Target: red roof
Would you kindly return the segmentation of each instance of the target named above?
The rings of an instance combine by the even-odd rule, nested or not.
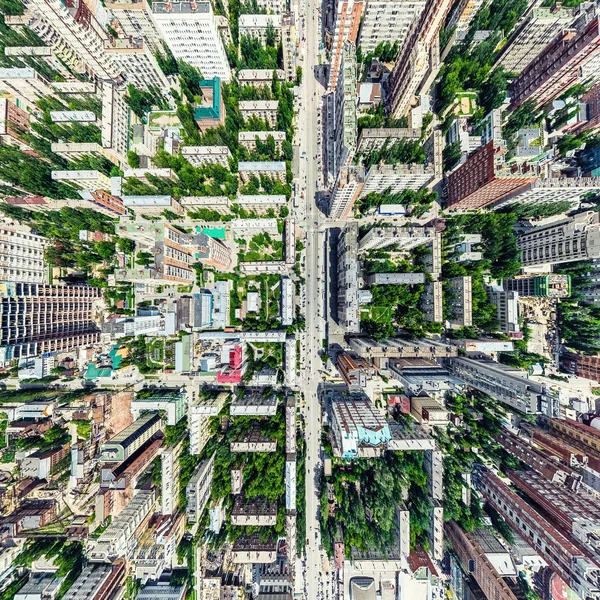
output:
[[[4,198],[4,202],[15,205],[24,204],[38,204],[36,205],[46,204],[46,201],[43,196],[31,196],[29,197],[8,197]]]

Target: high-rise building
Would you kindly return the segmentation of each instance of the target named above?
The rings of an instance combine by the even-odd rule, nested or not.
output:
[[[14,359],[37,356],[47,352],[64,352],[98,343],[100,339],[100,331],[94,321],[93,308],[94,302],[100,299],[102,290],[88,286],[62,286],[31,283],[1,282],[0,287],[0,314],[2,325],[0,332],[0,363],[5,363]]]
[[[530,266],[565,263],[596,258],[600,258],[600,217],[598,213],[590,211],[566,218],[558,222],[531,228],[522,232],[517,239],[517,244],[521,254],[521,261],[524,266]]]
[[[117,86],[110,82],[106,81],[102,85],[102,124],[101,128],[102,142],[102,146],[108,157],[116,164],[125,164],[126,160],[127,152],[129,148],[129,107],[125,100],[126,92],[126,88]]]
[[[536,164],[524,163],[518,168],[505,162],[506,153],[503,144],[492,140],[469,157],[466,162],[448,176],[447,204],[450,209],[465,209],[498,208],[516,203],[530,205],[550,202],[569,201],[575,206],[584,194],[600,189],[600,179],[593,177],[555,178],[540,178],[541,172]]]
[[[417,95],[425,92],[435,77],[440,66],[439,53],[439,38],[438,34],[453,3],[449,0],[427,0],[425,5],[418,18],[414,20],[404,39],[388,82],[387,91],[387,101],[391,114],[397,117],[405,116],[413,104]]]
[[[4,144],[17,145],[25,150],[30,148],[22,140],[23,134],[28,133],[30,129],[30,114],[6,98],[0,100],[0,142]]]
[[[231,75],[229,65],[215,15],[210,2],[190,2],[184,1],[166,2],[161,1],[152,3],[152,13],[159,30],[162,34],[175,58],[183,60],[199,69],[205,78],[219,77],[223,82],[229,82]]]
[[[296,18],[294,12],[287,12],[282,15],[281,28],[281,35],[283,55],[284,71],[288,81],[294,81],[296,77],[296,71],[299,42],[297,38]]]
[[[454,9],[450,14],[446,23],[446,30],[449,30],[456,26],[456,34],[466,34],[472,21],[482,5],[484,0],[461,0],[457,3],[455,3]]]
[[[550,458],[543,452],[539,450],[525,439],[514,434],[507,429],[503,429],[494,439],[509,452],[548,480],[562,486],[571,491],[577,491],[581,482],[581,476],[568,466],[564,465],[552,458]]]
[[[514,109],[527,100],[532,100],[536,106],[541,106],[551,101],[575,84],[590,79],[597,79],[599,74],[597,61],[600,49],[600,19],[596,14],[596,7],[591,7],[578,17],[569,29],[559,35],[532,61],[510,85],[511,108]]]
[[[330,53],[330,66],[328,87],[328,91],[332,92],[336,90],[338,77],[342,68],[344,53],[345,43],[349,41],[355,45],[357,40],[358,30],[362,15],[364,5],[363,0],[337,0],[334,30],[332,37]]]
[[[425,227],[373,227],[364,235],[361,238],[358,246],[359,252],[363,252],[375,249],[383,249],[393,245],[402,250],[409,250],[422,245],[432,244],[437,235],[433,228]]]
[[[119,81],[120,73],[111,57],[104,52],[104,42],[108,41],[109,35],[83,0],[64,3],[59,0],[28,0],[29,18],[28,25],[47,45],[52,47],[54,52],[76,71],[87,74],[98,79]]]
[[[359,165],[351,165],[341,168],[333,188],[329,204],[329,216],[333,219],[346,219],[351,212],[355,202],[358,198],[364,185],[364,169]]]
[[[326,142],[327,172],[331,182],[335,181],[342,167],[350,162],[354,156],[356,148],[357,129],[356,92],[357,87],[356,54],[355,46],[352,42],[346,41],[343,46],[340,70],[335,89],[325,95],[326,125],[327,129]]]
[[[0,222],[0,281],[28,283],[45,283],[48,276],[48,267],[45,263],[44,252],[49,240],[41,236],[30,232],[24,227],[16,225],[10,225]]]
[[[484,530],[476,530],[472,532],[466,532],[454,521],[450,521],[445,524],[444,529],[447,537],[450,541],[455,552],[459,558],[465,572],[471,574],[484,592],[486,598],[498,600],[517,600],[518,596],[514,594],[513,588],[505,578],[507,568],[513,567],[510,571],[511,576],[515,575],[514,565],[508,552],[492,534]]]
[[[520,297],[537,297],[562,298],[570,296],[571,292],[571,279],[570,275],[558,274],[549,274],[532,277],[523,277],[510,279],[506,279],[502,282],[504,290],[517,292]]]
[[[187,503],[186,512],[187,518],[189,522],[195,522],[200,518],[204,509],[210,498],[211,489],[214,464],[214,455],[210,458],[205,460],[200,464],[190,480],[186,488]]]
[[[514,485],[544,511],[553,525],[567,536],[573,542],[580,545],[592,559],[596,560],[600,559],[600,512],[596,495],[581,489],[576,493],[569,489],[549,480],[536,471],[508,471],[507,476]]]
[[[419,16],[425,5],[425,0],[367,0],[360,28],[357,45],[361,48],[363,56],[374,50],[380,43],[389,42],[393,44],[399,40],[403,40],[412,22]]]
[[[536,6],[527,12],[508,39],[496,62],[497,67],[503,67],[506,72],[515,73],[521,73],[553,40],[559,34],[570,25],[574,17],[574,12],[572,8],[551,8]]]
[[[158,51],[163,51],[163,39],[154,21],[152,13],[152,3],[147,0],[105,0],[104,5],[109,12],[109,23],[114,30],[124,38],[136,38],[141,37],[148,45],[153,52]]]
[[[520,334],[519,311],[519,294],[514,291],[507,291],[500,286],[496,285],[487,286],[486,290],[489,302],[496,307],[498,324],[499,330],[508,335],[515,337]]]
[[[517,532],[521,534],[562,579],[570,587],[582,598],[587,599],[597,598],[600,593],[600,566],[594,561],[589,559],[581,549],[537,512],[524,500],[495,475],[488,470],[482,469],[477,478],[477,487],[486,499]]]
[[[468,385],[515,409],[527,414],[533,414],[537,413],[546,394],[544,385],[529,379],[526,371],[490,360],[482,360],[462,357],[448,359],[448,367],[451,373]]]
[[[359,302],[358,275],[359,267],[357,257],[358,235],[358,223],[349,223],[340,234],[338,239],[337,248],[338,263],[337,268],[337,314],[339,323],[344,326],[347,332],[359,333],[360,329]]]

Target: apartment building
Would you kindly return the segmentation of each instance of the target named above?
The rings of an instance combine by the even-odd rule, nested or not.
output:
[[[297,38],[297,31],[295,19],[295,14],[292,12],[287,12],[282,14],[281,29],[281,35],[283,54],[283,62],[285,75],[288,81],[294,81],[296,78],[297,59],[299,46],[299,41]]]
[[[521,254],[521,261],[524,266],[532,266],[565,263],[596,258],[600,258],[600,217],[598,213],[588,211],[551,224],[531,228],[521,233],[516,241]]]
[[[238,172],[241,183],[248,183],[252,177],[256,177],[260,179],[260,176],[266,176],[278,180],[282,183],[286,183],[286,178],[287,172],[286,167],[286,163],[281,161],[269,161],[265,162],[251,161],[238,161]]]
[[[125,100],[126,92],[126,88],[117,86],[109,82],[103,82],[102,89],[102,124],[101,128],[102,142],[102,146],[115,164],[126,164],[127,152],[129,148],[129,107]]]
[[[341,232],[338,239],[337,250],[338,263],[337,270],[337,312],[338,322],[350,333],[360,333],[360,315],[359,306],[361,302],[361,292],[367,291],[359,291],[358,284],[359,267],[358,260],[358,223],[349,223]],[[363,298],[367,301],[371,293]]]
[[[120,73],[111,57],[104,52],[104,42],[108,40],[108,34],[87,5],[81,0],[66,4],[58,0],[28,0],[29,17],[28,26],[62,59],[75,70],[81,73],[87,73],[90,77],[101,80],[116,81],[120,80]]]
[[[205,164],[218,164],[226,168],[229,166],[229,160],[232,156],[228,146],[181,146],[181,156],[187,160],[194,166],[199,166]]]
[[[358,246],[358,252],[382,249],[393,245],[397,245],[399,250],[410,250],[422,245],[432,244],[437,235],[434,229],[429,227],[410,227],[373,227],[365,234],[360,239]]]
[[[266,86],[271,86],[274,76],[280,81],[285,80],[285,72],[280,69],[241,69],[236,74],[238,81],[242,86],[247,85],[260,88]]]
[[[188,522],[195,522],[199,520],[210,498],[211,489],[214,464],[214,454],[208,459],[202,461],[190,480],[186,488],[186,495],[188,502],[186,509],[186,514]]]
[[[22,226],[9,224],[0,221],[0,281],[28,283],[46,283],[48,276],[48,268],[45,262],[44,253],[48,240],[42,236],[32,233]]]
[[[544,385],[529,379],[526,371],[490,360],[485,360],[462,357],[448,359],[447,365],[450,372],[465,383],[501,402],[526,414],[534,414],[538,412],[546,395],[546,389]]]
[[[49,352],[65,352],[97,343],[100,339],[100,332],[94,320],[94,305],[101,297],[101,290],[88,286],[62,286],[31,283],[6,282],[0,284],[0,315],[2,322],[0,333],[0,364],[16,359],[37,356]]]
[[[141,37],[149,47],[152,52],[163,51],[163,39],[157,27],[152,14],[152,3],[147,0],[105,0],[104,4],[109,13],[110,17],[109,22],[112,28],[124,38],[136,38]]]
[[[238,106],[241,114],[245,121],[251,117],[255,117],[264,121],[271,127],[275,127],[277,123],[278,106],[279,102],[276,100],[271,101],[259,100],[254,101],[240,101]]]
[[[214,398],[200,398],[197,404],[191,404],[189,408],[190,432],[190,454],[197,455],[201,453],[212,434],[209,428],[209,422],[211,418],[218,415],[223,408],[230,395],[225,392],[221,392]]]
[[[37,100],[54,94],[54,90],[46,79],[37,73],[34,68],[26,67],[22,68],[18,67],[10,67],[6,68],[0,68],[0,87],[11,95],[13,101],[17,103],[23,103],[26,105],[33,105]]]
[[[517,600],[520,596],[515,587],[515,583],[511,586],[510,581],[505,578],[509,568],[509,574],[514,576],[515,568],[509,553],[492,534],[485,530],[476,530],[472,532],[466,532],[454,521],[449,521],[444,527],[447,538],[451,543],[464,571],[473,577],[483,592],[486,598],[494,598],[498,600]]]
[[[421,128],[366,128],[361,130],[358,138],[357,147],[357,152],[364,154],[368,154],[373,151],[380,150],[385,144],[392,145],[396,142],[402,140],[420,140],[421,132]]]
[[[153,511],[156,501],[156,490],[137,490],[137,492],[119,515],[113,519],[109,526],[98,538],[91,540],[87,555],[89,563],[111,563],[120,558],[126,557],[134,539],[139,537],[144,530],[143,526]]]
[[[164,38],[175,58],[184,60],[191,65],[199,68],[203,76],[207,78],[219,77],[223,82],[229,82],[231,78],[231,72],[220,33],[217,19],[214,13],[210,2],[161,2],[152,2],[152,14],[159,31]]]
[[[542,203],[568,201],[576,206],[583,195],[600,189],[599,178],[590,177],[568,178],[541,178],[541,173],[537,165],[526,163],[516,168],[505,163],[505,150],[502,143],[491,140],[469,157],[466,162],[448,176],[448,207],[452,209],[475,210],[483,208],[499,208],[517,203],[533,205]]]
[[[329,204],[329,218],[337,220],[345,220],[350,214],[356,201],[360,196],[364,183],[364,169],[359,165],[350,165],[341,168],[333,188]]]
[[[326,141],[326,163],[329,180],[333,183],[337,177],[342,167],[348,164],[353,158],[355,153],[357,133],[357,113],[356,109],[357,99],[356,93],[357,85],[356,50],[355,45],[346,40],[343,45],[340,66],[335,88],[325,95],[325,122],[327,130]]]
[[[482,469],[477,479],[477,487],[484,497],[500,514],[517,533],[521,534],[568,586],[582,598],[593,598],[599,594],[600,567],[596,561],[591,559],[574,543],[545,518],[537,512],[505,483],[487,469]]]
[[[554,39],[558,35],[571,24],[574,18],[574,12],[573,8],[555,7],[543,7],[537,6],[531,10],[527,11],[523,18],[509,37],[496,62],[497,67],[502,67],[506,72],[515,73],[521,73],[531,62],[535,60]]]
[[[239,494],[235,498],[233,507],[231,513],[231,524],[237,526],[275,526],[277,519],[277,503],[269,501],[263,498],[256,498],[246,499],[243,495]]]
[[[455,3],[455,8],[449,16],[446,23],[446,29],[447,31],[456,26],[456,35],[466,34],[472,21],[482,5],[484,0],[461,0],[457,3]]]
[[[500,331],[510,336],[515,336],[520,333],[519,312],[519,294],[515,291],[508,291],[500,286],[496,285],[486,287],[487,296],[490,303],[496,306],[498,324]]]
[[[527,100],[532,100],[536,106],[541,106],[551,101],[575,84],[590,78],[596,79],[599,75],[597,64],[600,48],[600,17],[596,16],[595,8],[591,7],[580,16],[570,27],[559,35],[531,62],[509,86],[512,110]]]
[[[393,44],[397,41],[404,39],[412,22],[418,17],[425,6],[425,0],[367,0],[358,36],[357,44],[361,49],[363,56],[374,50],[380,43],[389,42]]]
[[[357,41],[357,37],[364,6],[363,0],[337,0],[336,9],[335,21],[330,50],[330,65],[328,87],[328,92],[332,92],[336,90],[337,82],[342,66],[344,53],[344,49],[346,42],[350,42],[355,46]]]
[[[468,327],[472,326],[472,280],[470,276],[449,278],[449,290],[452,297],[448,300],[453,314],[449,320],[451,327]]]
[[[435,174],[435,168],[431,165],[412,164],[410,165],[394,164],[390,165],[382,163],[371,166],[365,175],[363,188],[361,192],[361,197],[365,197],[372,192],[381,192],[389,189],[391,194],[398,194],[407,189],[418,190],[426,186],[433,181]]]
[[[256,150],[257,142],[264,144],[268,143],[270,138],[272,137],[277,151],[280,152],[282,147],[282,143],[286,140],[286,133],[283,131],[240,131],[238,134],[238,142],[245,148],[250,151]]]
[[[120,560],[111,565],[98,563],[86,565],[71,587],[64,596],[64,600],[95,600],[107,598],[114,594],[118,594],[126,578],[127,569],[125,560]]]
[[[130,83],[143,90],[154,88],[162,90],[169,89],[170,85],[155,57],[151,48],[142,37],[113,38],[104,41],[104,54],[110,58],[118,71],[123,74],[125,79]]]
[[[29,132],[30,128],[30,118],[29,113],[21,108],[16,104],[5,98],[0,98],[0,144],[16,145],[25,150],[29,148],[21,139],[23,134]]]
[[[419,93],[426,93],[429,86],[435,77],[440,67],[438,34],[452,5],[452,0],[427,0],[418,18],[414,20],[407,32],[388,82],[386,97],[391,114],[397,117],[405,116],[409,111]]]
[[[245,36],[257,39],[265,46],[267,41],[267,37],[271,35],[271,43],[277,44],[281,39],[281,25],[282,17],[277,14],[243,14],[239,16],[238,23],[239,33],[240,37]]]

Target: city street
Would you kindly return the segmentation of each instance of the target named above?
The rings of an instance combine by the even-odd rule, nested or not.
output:
[[[321,168],[320,124],[322,95],[325,90],[315,77],[315,68],[318,64],[318,51],[320,38],[319,3],[315,0],[306,0],[301,14],[306,15],[303,31],[303,79],[301,87],[301,103],[298,116],[298,133],[300,144],[299,188],[304,195],[304,202],[298,211],[299,223],[306,235],[306,255],[304,275],[306,282],[305,290],[306,330],[302,337],[301,388],[304,392],[306,403],[304,410],[306,445],[307,452],[306,461],[306,556],[305,597],[314,600],[326,597],[327,581],[324,575],[318,515],[319,509],[319,484],[321,464],[320,448],[321,426],[321,411],[318,391],[321,380],[319,372],[322,365],[319,355],[326,332],[324,314],[326,308],[324,282],[325,252],[325,235],[323,230],[319,231],[321,214],[316,205],[316,194],[320,188]]]

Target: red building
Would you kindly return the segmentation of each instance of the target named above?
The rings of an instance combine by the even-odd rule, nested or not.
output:
[[[544,453],[539,451],[527,441],[511,433],[510,431],[503,429],[494,439],[510,453],[536,471],[549,481],[565,487],[570,490],[577,491],[580,485],[582,477],[571,468],[549,458]]]
[[[572,541],[563,534],[499,478],[488,470],[482,469],[479,473],[477,487],[484,497],[519,534],[525,538],[528,542],[567,584],[584,600],[595,597],[600,593],[600,564],[585,553]]]
[[[600,356],[587,356],[568,352],[560,355],[561,366],[568,371],[578,376],[600,382]],[[600,111],[599,113],[599,124],[600,122]]]
[[[474,534],[466,532],[454,521],[448,521],[444,528],[447,538],[451,541],[453,549],[459,558],[465,572],[470,573],[483,591],[486,598],[497,600],[518,600],[516,596],[506,580],[496,569],[489,559],[484,548],[480,544]]]
[[[525,190],[527,185],[537,180],[537,175],[510,175],[498,173],[499,167],[504,164],[503,160],[497,161],[505,151],[491,141],[470,157],[464,164],[448,176],[448,207],[452,209],[477,209],[489,206],[511,195]]]
[[[511,109],[515,109],[528,99],[533,100],[537,106],[541,106],[553,100],[574,84],[584,81],[590,74],[586,73],[585,67],[590,59],[597,57],[600,47],[600,19],[591,13],[583,15],[575,29],[566,30],[552,41],[521,73],[510,85]]]

